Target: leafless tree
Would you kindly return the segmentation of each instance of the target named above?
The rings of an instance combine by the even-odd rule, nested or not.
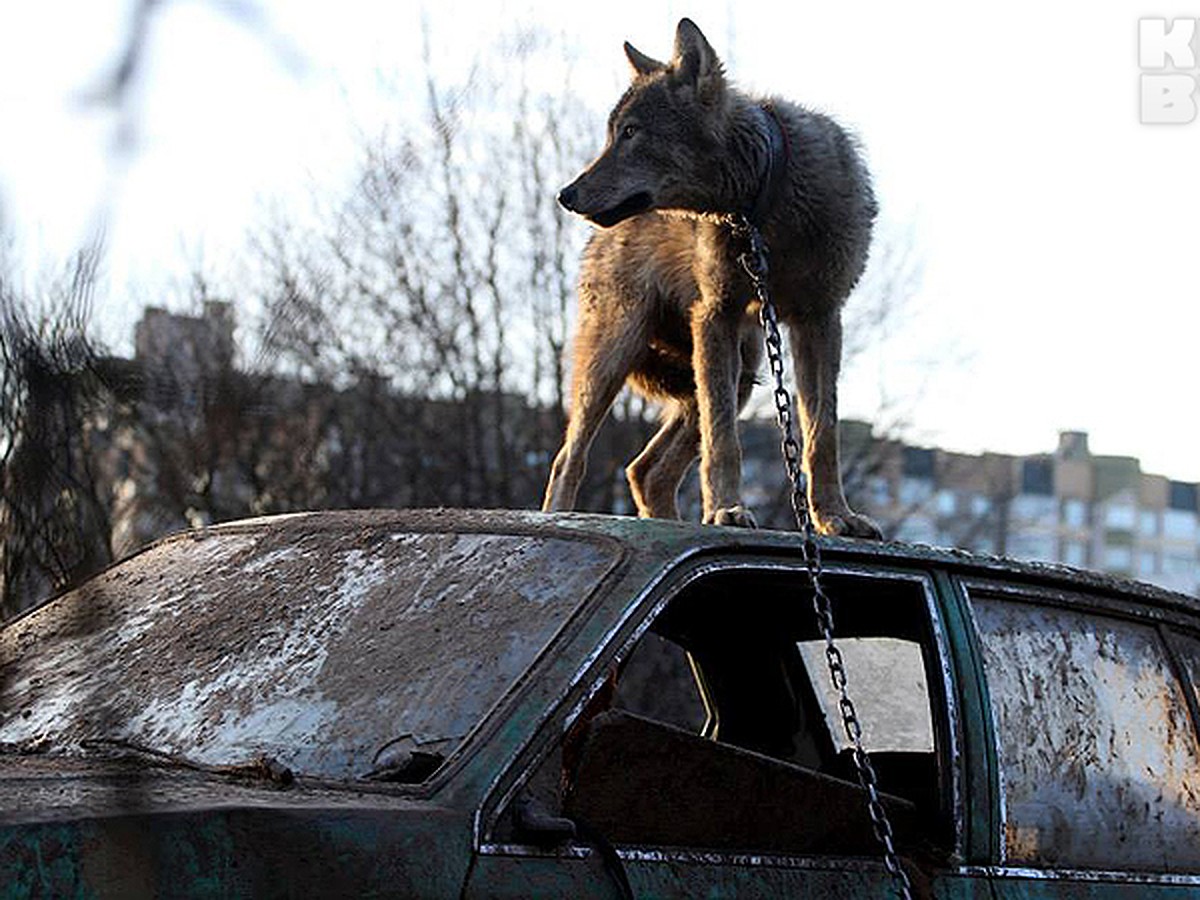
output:
[[[554,56],[554,41],[533,30],[505,38],[503,68],[483,58],[460,84],[435,79],[428,61],[420,114],[397,135],[387,134],[364,144],[360,175],[351,194],[310,227],[279,216],[253,238],[255,294],[258,300],[257,359],[265,370],[345,387],[370,384],[394,398],[376,408],[370,422],[339,422],[342,447],[370,457],[403,433],[408,452],[391,454],[395,489],[376,498],[384,502],[529,507],[539,500],[549,455],[561,437],[568,333],[574,304],[576,265],[585,229],[566,218],[554,201],[555,188],[580,166],[600,127],[569,90],[549,95],[532,89],[526,72],[534,60]],[[612,504],[602,465],[597,471],[592,500],[603,507]]]
[[[97,242],[76,254],[65,269],[32,295],[25,293],[11,267],[0,272],[0,614],[12,614],[31,600],[68,585],[111,560],[109,517],[111,508],[95,465],[92,414],[106,403],[110,388],[97,346],[89,334],[92,299],[102,247]]]

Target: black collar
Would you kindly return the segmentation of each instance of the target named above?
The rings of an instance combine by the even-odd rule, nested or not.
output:
[[[777,193],[787,169],[789,153],[789,142],[783,126],[772,104],[768,102],[757,107],[768,142],[768,151],[766,164],[761,177],[758,191],[752,205],[743,212],[751,223],[757,227],[763,224],[771,203]]]

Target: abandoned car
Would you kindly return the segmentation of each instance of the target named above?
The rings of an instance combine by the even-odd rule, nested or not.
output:
[[[0,894],[6,897],[269,896],[527,897],[886,897],[894,894],[851,763],[797,535],[586,515],[433,511],[300,514],[218,526],[164,540],[0,630]],[[1179,898],[1200,896],[1200,601],[1109,577],[905,545],[822,539],[825,578],[852,695],[914,895],[944,898]]]

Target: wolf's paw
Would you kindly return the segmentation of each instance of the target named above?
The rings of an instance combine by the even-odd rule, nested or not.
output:
[[[717,509],[706,523],[710,524],[750,528],[757,528],[757,524],[751,512],[741,504],[733,506]]]
[[[838,513],[830,515],[814,514],[814,523],[821,534],[827,535],[882,540],[882,533],[878,525],[868,517],[855,513],[847,508]]]

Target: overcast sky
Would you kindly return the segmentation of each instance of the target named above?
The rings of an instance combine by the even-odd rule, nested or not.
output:
[[[427,10],[438,64],[453,79],[513,26],[537,24],[565,36],[577,52],[582,100],[603,114],[626,80],[622,39],[659,58],[669,55],[677,18],[691,15],[727,61],[733,77],[747,89],[784,95],[831,113],[860,133],[876,177],[887,230],[910,237],[925,275],[907,323],[873,356],[856,361],[842,387],[843,414],[872,417],[885,397],[912,398],[910,438],[961,450],[1027,453],[1053,449],[1058,429],[1088,430],[1094,452],[1139,456],[1146,470],[1200,482],[1195,387],[1200,341],[1200,225],[1200,125],[1140,125],[1138,19],[1178,12],[1124,1],[992,4],[739,2],[470,3],[443,0]],[[402,2],[263,2],[264,32],[227,13],[234,0],[171,0],[154,19],[147,63],[136,85],[138,142],[124,162],[110,151],[118,128],[114,114],[78,104],[113,62],[131,11],[126,0],[5,4],[0,15],[0,199],[25,261],[60,258],[102,220],[108,228],[110,288],[99,311],[109,341],[124,338],[142,302],[158,301],[157,287],[196,256],[216,263],[236,247],[264,201],[301,197],[310,181],[335,185],[350,172],[360,129],[368,133],[395,121],[394,101],[378,90],[378,74],[419,74],[421,5]]]

